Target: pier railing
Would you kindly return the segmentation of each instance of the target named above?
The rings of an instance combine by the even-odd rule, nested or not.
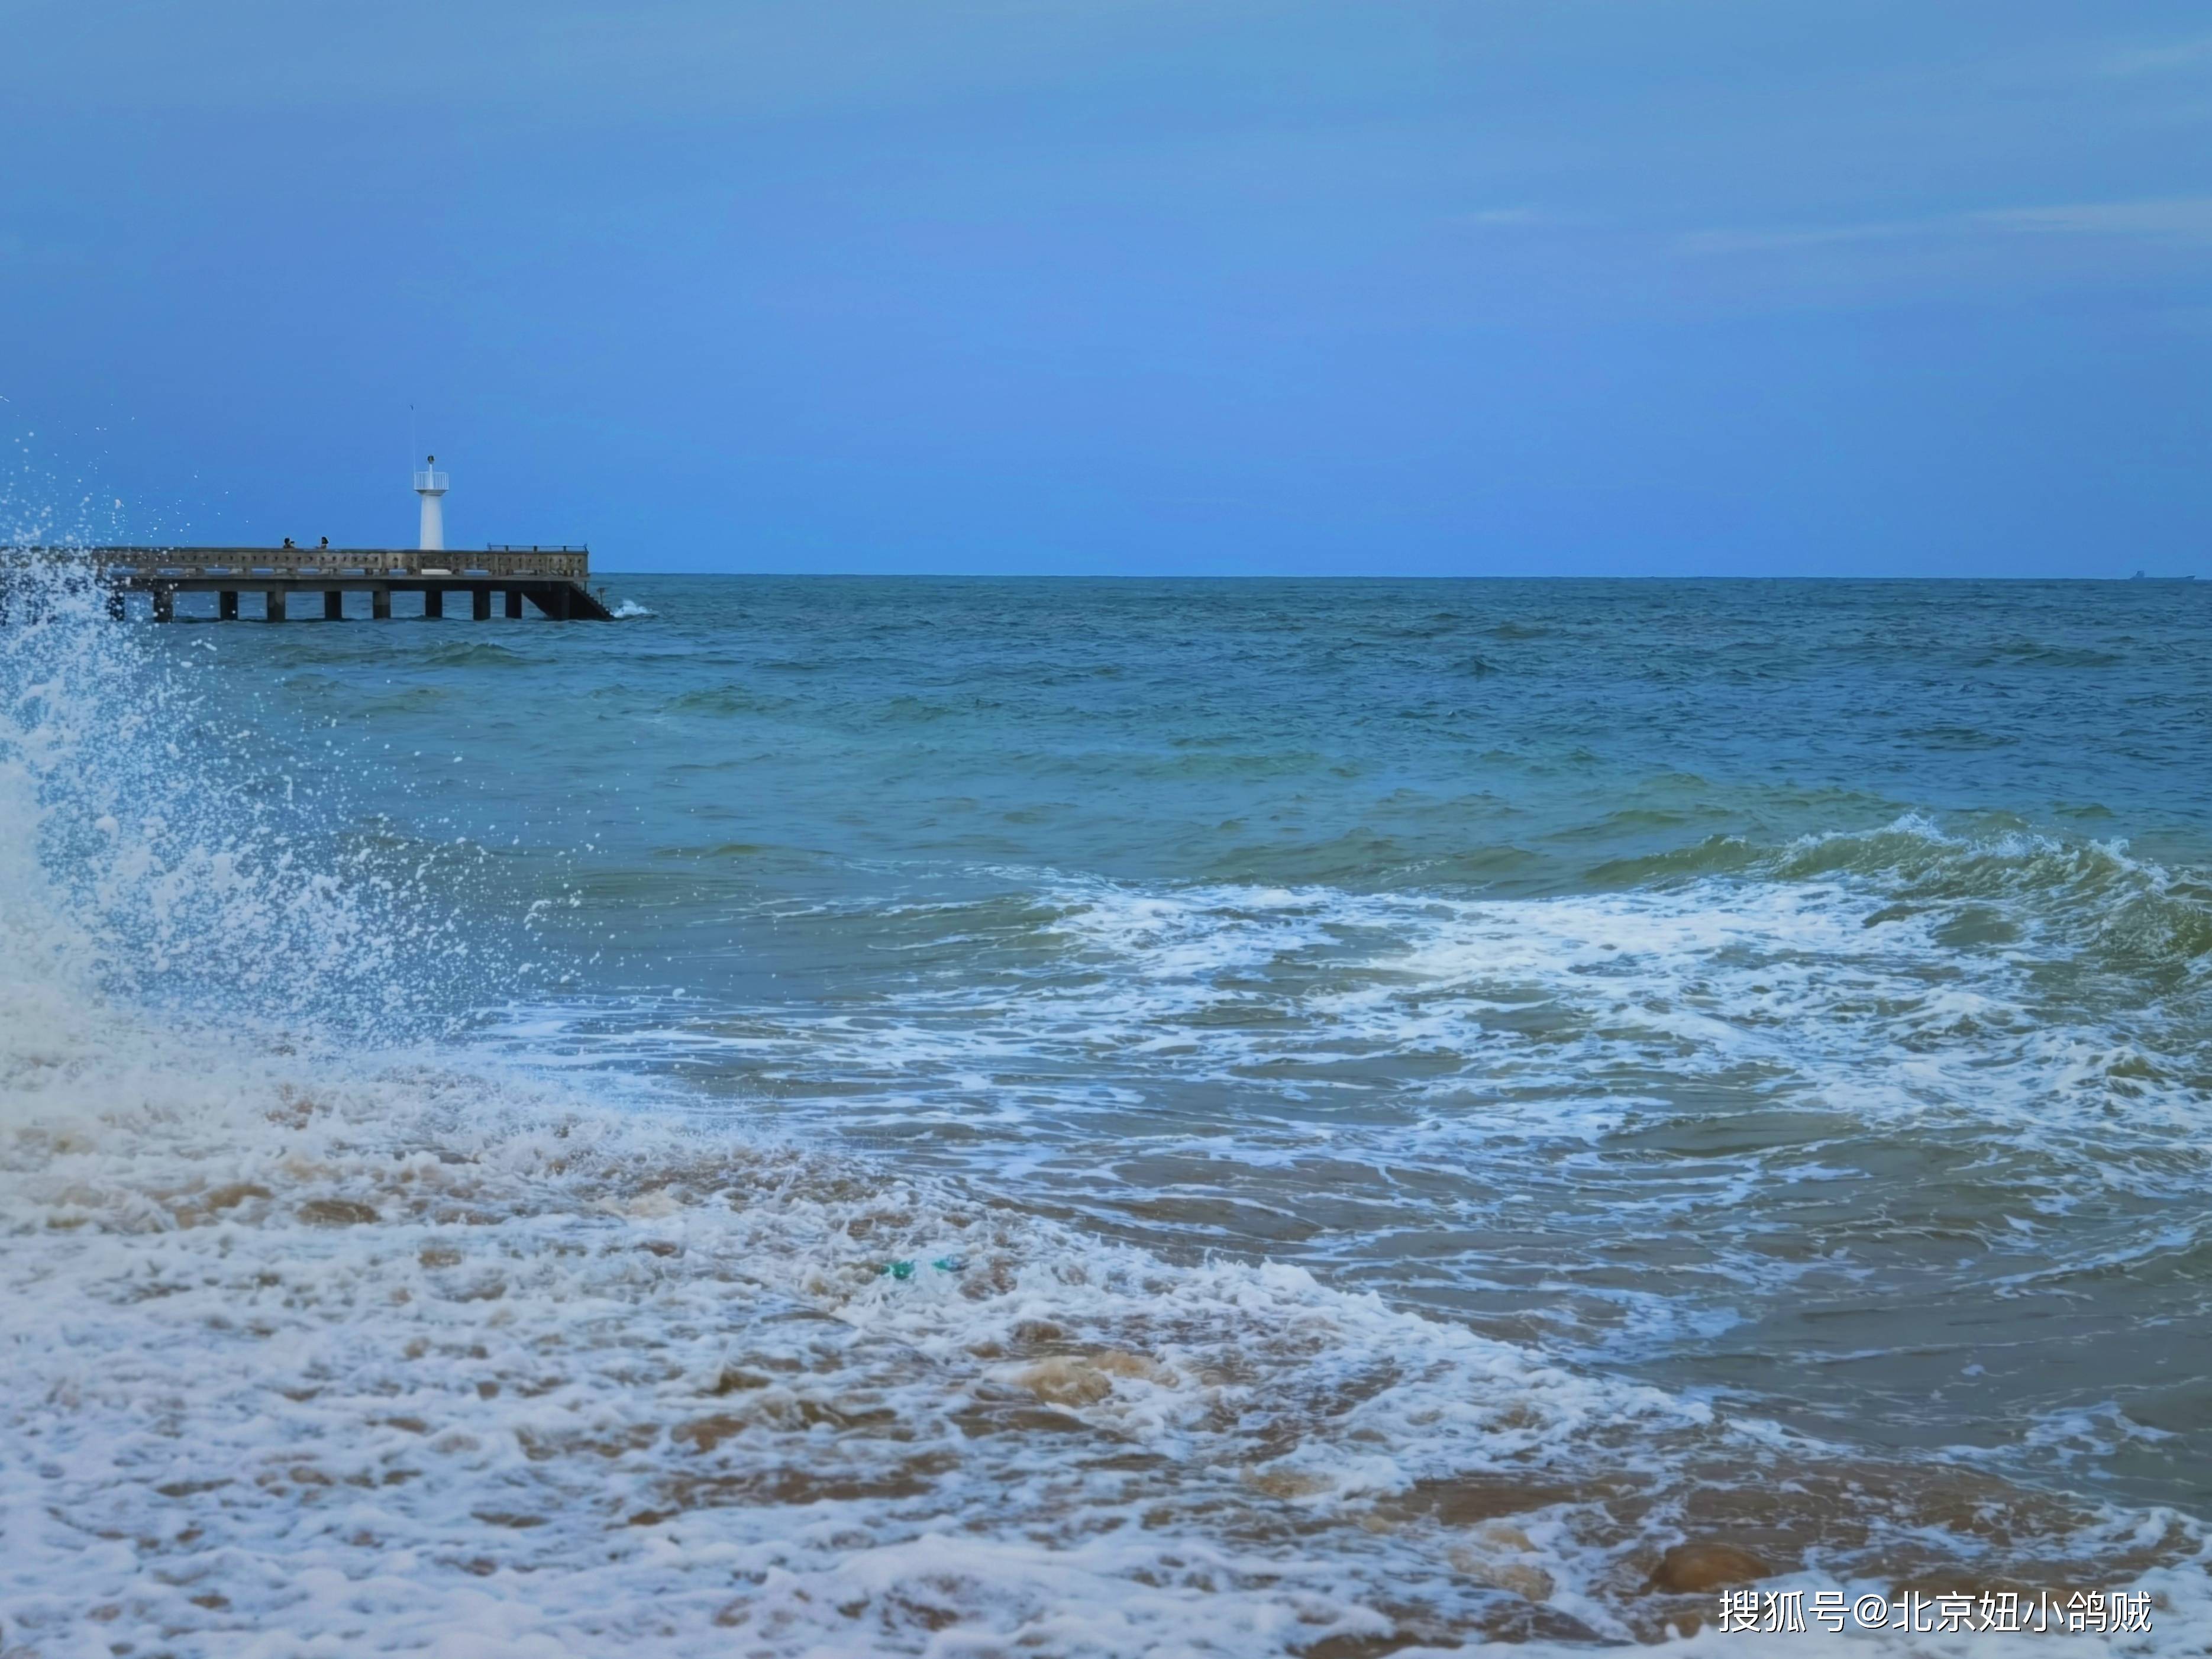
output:
[[[423,550],[330,548],[179,547],[170,548],[124,547],[9,550],[20,556],[40,556],[84,564],[112,575],[141,578],[287,577],[370,578],[538,578],[581,580],[589,577],[587,547],[529,547],[509,545],[484,550]]]

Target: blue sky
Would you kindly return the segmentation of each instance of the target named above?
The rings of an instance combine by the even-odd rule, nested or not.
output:
[[[2212,569],[2212,15],[2202,4],[1678,3],[1674,0],[650,0],[631,4],[10,1],[0,12],[9,165],[0,172],[0,398],[14,519],[140,539],[411,543],[408,434],[452,470],[454,543],[588,538],[607,568],[1201,573],[2095,574]]]

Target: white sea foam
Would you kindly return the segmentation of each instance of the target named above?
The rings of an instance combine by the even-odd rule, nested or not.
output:
[[[1779,1090],[1806,1085],[1859,1112],[1913,1115],[1929,1110],[2032,1118],[2040,1126],[2090,1113],[2106,1128],[2106,1097],[2093,1085],[2127,1055],[2128,1036],[2106,1025],[2053,1024],[2035,1005],[2036,934],[2050,926],[2023,905],[2012,908],[2017,941],[1976,954],[1946,946],[1937,936],[1977,899],[1960,895],[1901,910],[1895,885],[1868,878],[1790,882],[1713,878],[1669,889],[1502,902],[1308,890],[1200,888],[1165,895],[1096,886],[1066,892],[1059,928],[1121,968],[1107,996],[1078,994],[1087,1010],[1144,1027],[1157,1043],[1179,1013],[1220,1014],[1271,998],[1300,1015],[1297,1028],[1207,1046],[1216,1061],[1245,1064],[1329,1042],[1446,1054],[1462,1075],[1565,1091],[1637,1056],[1651,1069],[1685,1077],[1770,1067]],[[2166,1075],[2130,1092],[2132,1121],[2169,1131],[2197,1121],[2197,1098],[2181,1079]],[[1491,1018],[1537,1006],[1559,1016],[1536,1043]]]
[[[2082,976],[2081,933],[2111,929],[2118,913],[2156,896],[2165,876],[2153,870],[2108,902],[2039,912],[2032,899],[1969,893],[1910,900],[1911,880],[1862,872],[1793,880],[1729,876],[1626,892],[1509,900],[1236,886],[1165,889],[1046,878],[1031,902],[1042,915],[962,983],[921,977],[833,1010],[734,1010],[668,1002],[624,1022],[599,1009],[589,1056],[739,1061],[786,1102],[819,1086],[848,1130],[871,1121],[1027,1110],[1042,1135],[1091,1114],[1119,1123],[1153,1079],[1236,1086],[1254,1108],[1278,1100],[1305,1142],[1331,1098],[1362,1103],[1401,1146],[1405,1132],[1479,1146],[1513,1134],[1589,1140],[1692,1088],[1728,1088],[1740,1101],[1824,1115],[1843,1125],[1915,1125],[2020,1135],[2069,1158],[2090,1151],[2100,1180],[2163,1195],[2195,1175],[2172,1164],[2175,1135],[2194,1135],[2203,1105],[2191,1080],[2209,970],[2199,960],[2154,1004],[2118,978],[2101,1009],[2051,994],[2053,973]],[[1889,835],[1960,865],[2024,855],[1950,842],[1908,821]],[[1969,950],[1944,936],[1978,914],[1996,916],[2001,938]],[[977,927],[974,901],[921,921],[937,940]],[[831,1086],[857,1078],[879,1085],[872,1102]],[[535,1010],[533,1036],[561,1024],[560,1010]],[[1266,1156],[1267,1123],[1246,1150]]]

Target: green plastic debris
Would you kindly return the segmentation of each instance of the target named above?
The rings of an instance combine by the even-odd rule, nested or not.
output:
[[[913,1260],[899,1260],[878,1267],[878,1276],[888,1276],[896,1280],[903,1281],[912,1279],[918,1270],[918,1264]],[[937,1271],[945,1273],[958,1273],[965,1267],[964,1259],[957,1256],[944,1256],[931,1260],[928,1265]]]

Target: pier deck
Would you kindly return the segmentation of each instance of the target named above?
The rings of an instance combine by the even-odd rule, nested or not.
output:
[[[502,595],[505,617],[521,618],[526,603],[546,617],[559,620],[611,620],[611,612],[588,585],[588,549],[510,545],[438,551],[379,549],[206,547],[108,547],[61,550],[10,550],[19,561],[42,556],[83,569],[106,591],[111,615],[126,615],[129,594],[149,594],[155,621],[173,620],[179,593],[214,593],[218,620],[239,618],[241,594],[261,595],[263,620],[343,619],[347,593],[367,593],[372,619],[389,619],[394,593],[421,594],[423,617],[443,617],[447,596],[466,594],[474,620],[491,618],[494,593]],[[293,609],[295,597],[320,601]]]

